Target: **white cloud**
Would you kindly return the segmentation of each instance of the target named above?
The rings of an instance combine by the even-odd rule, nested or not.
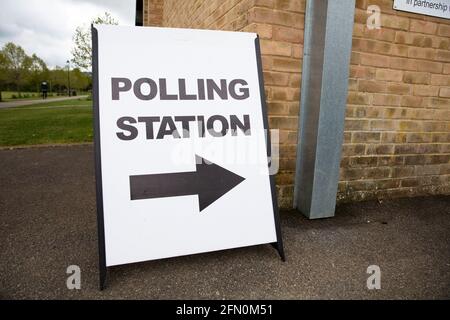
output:
[[[88,25],[91,19],[106,12],[110,13],[114,18],[118,20],[120,25],[134,25],[135,15],[135,0],[0,0],[0,47],[11,41],[23,47],[28,54],[36,53],[40,57],[51,67],[58,65],[61,66],[65,65],[66,60],[71,58],[72,38],[76,27],[83,24]]]

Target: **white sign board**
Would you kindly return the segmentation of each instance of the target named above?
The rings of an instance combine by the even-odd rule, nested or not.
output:
[[[93,27],[94,69],[94,100],[96,115],[97,190],[98,196],[100,248],[104,236],[104,255],[106,267],[128,263],[268,243],[281,243],[273,180],[269,173],[265,135],[267,123],[258,50],[257,34],[251,33],[161,28],[126,27],[99,25]]]
[[[393,8],[397,10],[438,17],[448,19],[450,19],[450,0],[394,0]]]

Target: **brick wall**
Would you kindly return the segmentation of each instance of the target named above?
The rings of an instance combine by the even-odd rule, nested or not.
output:
[[[248,23],[248,12],[254,1],[244,0],[211,0],[207,1],[199,0],[182,1],[176,0],[166,0],[164,5],[163,26],[191,28],[204,29],[212,29],[238,31],[243,29]]]
[[[280,129],[280,170],[276,177],[276,182],[280,207],[288,208],[292,207],[293,199],[293,190],[296,155],[301,73],[303,50],[304,16],[306,0],[276,0],[274,1],[264,1],[256,4],[249,12],[249,25],[244,30],[258,33],[261,38],[261,48],[266,95],[269,117],[269,128],[274,129]]]
[[[444,193],[450,193],[450,21],[448,20],[395,11],[391,8],[393,1],[383,0],[362,0],[357,2],[356,6],[349,88],[342,161],[341,166],[341,181],[339,185],[339,199],[352,200]],[[381,29],[369,30],[366,25],[367,17],[367,5],[377,4],[381,10]]]
[[[343,201],[429,194],[450,193],[450,21],[413,14],[397,12],[392,9],[392,0],[357,0],[355,18],[346,120],[338,200]],[[257,32],[260,36],[266,94],[268,105],[270,127],[280,129],[280,170],[276,178],[280,207],[292,207],[293,188],[296,153],[303,43],[305,0],[230,0],[226,1],[184,0],[166,0],[162,6],[161,0],[144,0],[144,8],[151,8],[143,24],[163,26]],[[378,5],[381,9],[381,30],[369,30],[365,24],[369,15],[366,11],[368,5]],[[151,7],[156,5],[155,15],[152,19]]]
[[[163,16],[164,0],[144,0],[143,3],[143,22],[144,26],[161,26],[163,21]]]

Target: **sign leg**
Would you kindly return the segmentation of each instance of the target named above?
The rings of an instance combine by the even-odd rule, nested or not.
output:
[[[270,159],[272,159],[272,155],[270,133],[268,123],[267,108],[266,103],[264,82],[263,75],[259,37],[257,36],[255,40],[255,45],[256,59],[258,70],[261,103],[262,103],[264,129],[266,130],[266,148],[268,163],[269,170],[270,172]],[[275,184],[274,175],[269,172],[269,178],[270,182],[272,198],[272,203],[274,215],[275,227],[276,231],[277,241],[270,244],[278,251],[278,252],[282,261],[285,262],[285,257],[283,245],[281,235],[281,231],[279,217],[279,213],[276,190]]]
[[[105,289],[106,288],[106,284],[107,276],[108,271],[106,266],[100,266],[99,269],[99,288],[101,291]]]
[[[280,255],[281,260],[284,262],[286,261],[284,251],[283,245],[278,242],[274,242],[270,244],[273,246],[271,247],[273,247],[277,250],[279,255]]]

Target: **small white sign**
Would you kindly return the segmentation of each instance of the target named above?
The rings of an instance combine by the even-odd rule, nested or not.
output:
[[[393,8],[397,10],[409,12],[443,18],[450,19],[450,0],[394,0]]]
[[[256,46],[257,34],[251,33],[198,30],[97,25],[93,27],[94,51],[94,66],[97,65],[98,91],[96,132],[99,158],[101,153],[100,187],[104,226],[104,250],[108,266],[253,245],[278,242],[279,238],[276,202],[267,164],[267,150],[265,131],[267,119],[261,94],[262,78],[258,68]]]

